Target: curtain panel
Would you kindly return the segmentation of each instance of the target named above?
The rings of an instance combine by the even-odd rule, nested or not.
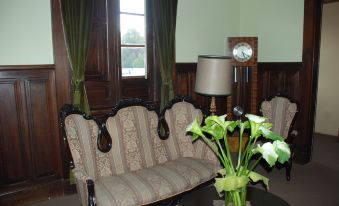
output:
[[[175,66],[175,34],[176,22],[177,8],[178,0],[152,0],[152,12],[154,16],[154,30],[155,46],[156,54],[155,56],[159,65],[161,79],[160,104],[161,109],[174,97],[173,84],[172,78],[173,70]]]
[[[64,32],[68,57],[72,73],[73,97],[73,105],[77,107],[84,112],[88,114],[90,113],[90,110],[86,93],[85,84],[85,69],[87,56],[88,52],[92,18],[93,12],[94,0],[60,0],[61,6],[63,25]]]

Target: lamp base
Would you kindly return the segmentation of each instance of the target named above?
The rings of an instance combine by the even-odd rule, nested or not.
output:
[[[214,96],[212,96],[211,99],[210,109],[211,115],[215,115],[216,111],[217,111],[216,106],[216,100]]]

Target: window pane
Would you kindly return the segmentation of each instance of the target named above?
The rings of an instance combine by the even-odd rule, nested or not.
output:
[[[122,47],[121,49],[121,53],[122,63],[121,61],[122,69],[122,75],[123,77],[130,76],[145,76],[146,61],[145,58],[145,48],[135,47]]]
[[[121,14],[120,16],[121,34],[121,43],[124,44],[145,44],[145,25],[144,16],[140,16],[132,15]]]
[[[144,0],[120,0],[120,12],[126,12],[131,13],[144,14]]]

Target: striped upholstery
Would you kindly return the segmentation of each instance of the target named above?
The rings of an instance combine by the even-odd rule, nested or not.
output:
[[[76,168],[84,171],[91,179],[95,180],[98,176],[97,170],[96,155],[97,149],[96,145],[96,141],[98,136],[98,126],[94,120],[88,120],[84,119],[82,115],[76,114],[72,114],[67,116],[65,120],[65,129],[68,142],[73,159],[75,167]]]
[[[112,163],[112,168],[113,174],[121,174],[129,171],[133,171],[153,166],[162,158],[167,160],[165,151],[162,152],[163,157],[155,155],[154,147],[160,139],[157,133],[158,115],[153,111],[149,111],[145,108],[140,106],[130,106],[122,109],[113,117],[109,117],[106,123],[108,131],[112,139],[112,148],[109,153],[109,157]]]
[[[273,126],[272,130],[286,138],[288,137],[288,133],[293,119],[297,111],[297,106],[295,103],[291,103],[288,98],[282,97],[275,97],[270,101],[263,101],[261,105],[261,111],[264,117],[268,118],[268,122],[272,122]]]
[[[196,141],[192,144],[192,137],[186,134],[186,127],[197,117],[201,122],[203,117],[201,110],[194,107],[191,103],[185,102],[177,102],[172,107],[165,112],[165,118],[170,130],[170,135],[165,144],[170,159],[173,160],[177,159],[179,157],[194,157],[202,159],[209,160],[216,164],[220,164],[216,156],[210,148],[200,139]]]
[[[207,161],[190,158],[179,158],[174,161],[169,161],[163,164],[159,164],[149,168],[125,173],[118,175],[100,178],[95,185],[98,206],[129,206],[149,204],[175,195],[191,189],[200,184],[213,178],[218,168]]]
[[[161,140],[157,134],[158,116],[155,111],[149,111],[143,106],[130,106],[119,110],[115,116],[108,117],[106,121],[106,127],[112,139],[112,147],[109,152],[103,153],[98,150],[96,142],[99,130],[98,126],[94,120],[86,120],[82,115],[76,114],[68,115],[65,120],[65,130],[75,166],[74,173],[77,179],[77,188],[83,205],[87,205],[87,194],[86,179],[94,179],[96,200],[98,206],[121,206],[149,204],[175,195],[191,189],[213,178],[220,167],[212,151],[201,140],[192,144],[191,137],[185,134],[186,127],[196,116],[202,119],[202,114],[200,110],[194,108],[190,103],[181,102],[176,104],[166,112],[166,119],[170,128],[170,137],[166,140]]]

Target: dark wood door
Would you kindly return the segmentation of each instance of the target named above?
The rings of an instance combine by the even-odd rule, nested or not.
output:
[[[47,185],[60,179],[62,175],[62,171],[59,134],[57,120],[55,85],[55,78],[53,69],[38,69],[18,70],[14,69],[4,70],[0,70],[0,163],[0,205],[16,205],[28,198],[33,197],[32,192],[40,190],[39,188],[45,192],[49,190],[43,189],[43,185]],[[46,195],[51,196],[51,194]]]

